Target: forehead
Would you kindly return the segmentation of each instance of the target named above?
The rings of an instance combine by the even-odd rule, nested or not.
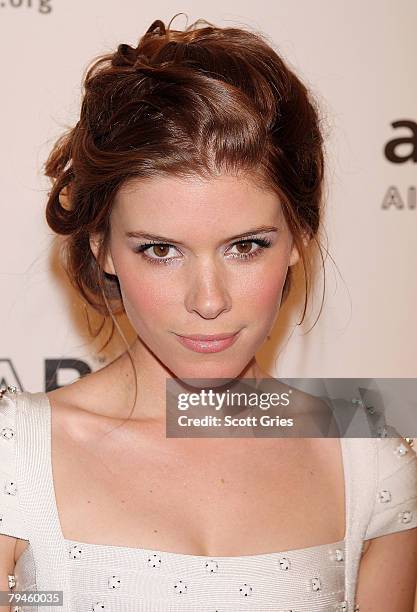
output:
[[[172,177],[161,177],[149,179],[136,179],[127,183],[120,188],[115,199],[112,216],[119,221],[126,223],[164,224],[164,228],[176,228],[196,221],[207,223],[212,226],[215,222],[235,226],[242,218],[249,222],[258,222],[275,221],[281,218],[282,212],[278,195],[271,190],[267,190],[246,176],[222,175],[214,178],[204,179],[195,176],[186,178]]]

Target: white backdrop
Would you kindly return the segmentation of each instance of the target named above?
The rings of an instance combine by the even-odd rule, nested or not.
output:
[[[81,360],[95,370],[124,347],[117,342],[101,356],[96,353],[101,342],[91,343],[83,319],[83,307],[60,270],[52,233],[43,217],[49,182],[42,175],[42,165],[56,136],[77,120],[83,71],[94,56],[114,49],[121,41],[134,45],[155,18],[167,22],[180,10],[188,15],[188,24],[200,17],[219,25],[240,26],[262,31],[318,97],[328,125],[327,155],[328,161],[325,222],[330,256],[326,262],[326,299],[321,317],[310,333],[304,335],[317,316],[322,286],[319,281],[313,307],[304,327],[293,327],[300,316],[303,301],[292,299],[282,309],[273,338],[258,356],[273,375],[285,377],[417,377],[416,269],[417,253],[416,165],[417,161],[417,86],[415,75],[417,4],[414,0],[375,0],[343,2],[339,0],[260,2],[237,1],[226,4],[220,0],[140,3],[135,0],[3,0],[0,7],[1,95],[1,239],[0,258],[1,302],[0,381],[33,391],[45,390],[45,365],[56,359]],[[78,376],[77,370],[61,369],[57,381],[63,385]],[[395,138],[404,138],[386,157],[385,146]],[[185,15],[178,16],[172,26],[182,30],[187,21]]]

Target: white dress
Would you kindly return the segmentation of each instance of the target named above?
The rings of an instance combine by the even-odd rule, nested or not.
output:
[[[51,406],[45,393],[18,392],[11,389],[0,400],[0,533],[28,540],[29,545],[19,559],[9,582],[12,591],[63,591],[63,605],[42,605],[42,598],[38,606],[12,605],[12,611],[73,612],[274,612],[354,612],[357,575],[364,540],[417,527],[417,454],[402,437],[372,438],[341,438],[346,494],[346,532],[343,540],[328,544],[265,554],[210,557],[119,546],[90,544],[63,538],[53,485],[51,455]]]

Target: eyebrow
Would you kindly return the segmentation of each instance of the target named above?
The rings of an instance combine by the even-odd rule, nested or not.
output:
[[[129,237],[141,238],[175,244],[182,246],[184,246],[184,244],[171,238],[153,234],[146,232],[130,231],[125,233],[126,236]],[[245,232],[231,237],[223,241],[226,242],[246,237],[255,234],[272,232],[278,230],[279,228],[275,226],[262,226],[255,228],[253,228]]]

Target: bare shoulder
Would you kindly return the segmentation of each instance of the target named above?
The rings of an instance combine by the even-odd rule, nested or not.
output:
[[[110,389],[111,383],[110,377],[98,371],[69,384],[46,393],[50,403],[53,415],[52,419],[55,436],[63,435],[75,438],[83,437],[87,434],[90,427],[97,433],[97,429],[101,425],[105,428],[106,421],[114,421],[114,417],[117,412],[118,399],[114,387]]]

